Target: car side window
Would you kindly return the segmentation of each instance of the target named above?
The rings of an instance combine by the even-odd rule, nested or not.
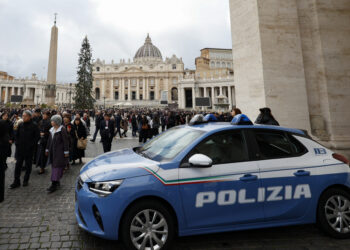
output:
[[[203,154],[207,156],[213,160],[213,165],[217,164],[221,164],[239,162],[244,161],[248,159],[247,153],[243,136],[241,131],[230,131],[222,133],[217,133],[208,137],[201,142],[192,150],[190,154],[187,158],[195,154]]]
[[[265,159],[271,159],[288,157],[292,157],[303,152],[305,149],[295,138],[288,134],[281,131],[263,131],[259,130],[255,132],[255,136],[258,147],[262,158]]]

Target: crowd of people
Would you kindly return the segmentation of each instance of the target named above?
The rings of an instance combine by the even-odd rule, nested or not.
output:
[[[95,128],[90,141],[94,143],[99,132],[104,152],[111,151],[113,139],[127,137],[130,128],[132,137],[138,137],[138,142],[143,143],[162,132],[173,127],[189,123],[192,117],[200,112],[179,110],[153,109],[142,108],[136,109],[77,110],[61,108],[44,110],[38,109],[10,109],[2,108],[0,112],[0,187],[4,185],[4,173],[7,168],[6,159],[13,155],[16,161],[13,182],[10,186],[11,190],[21,186],[21,172],[25,171],[22,186],[28,186],[33,164],[38,168],[38,175],[45,174],[47,165],[51,165],[51,184],[47,190],[50,193],[56,191],[60,185],[60,180],[65,172],[73,165],[82,163],[91,129],[91,120],[94,120]],[[270,108],[262,108],[258,117],[255,122],[263,124],[279,125],[272,115]],[[217,121],[230,122],[235,115],[242,113],[236,108],[229,112],[214,112]]]

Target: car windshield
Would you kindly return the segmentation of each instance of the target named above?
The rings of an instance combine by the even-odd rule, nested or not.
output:
[[[205,132],[187,127],[175,127],[171,129],[159,135],[159,136],[148,142],[136,151],[143,156],[150,159],[157,161],[167,161],[171,160],[191,143]]]

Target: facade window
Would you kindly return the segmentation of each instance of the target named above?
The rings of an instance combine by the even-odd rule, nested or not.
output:
[[[143,100],[143,96],[144,95],[140,94],[139,99],[142,100]]]
[[[172,81],[173,84],[176,84],[177,83],[177,79],[175,78],[173,78]]]
[[[100,81],[98,80],[97,81],[96,79],[95,84],[98,88],[100,84]]]
[[[128,100],[128,94],[125,94],[125,100]]]
[[[150,100],[154,100],[154,91],[150,91]]]
[[[176,64],[172,64],[172,69],[175,70],[176,68]]]
[[[175,87],[171,89],[171,97],[172,101],[177,101],[178,99],[178,92],[177,87],[176,89]]]
[[[154,79],[150,79],[150,85],[154,85]]]
[[[120,92],[116,91],[114,93],[114,99],[117,100],[119,99],[119,93]]]
[[[211,68],[215,68],[215,62],[211,62],[210,66],[211,64]]]
[[[100,67],[96,67],[96,71],[99,72],[100,71]]]
[[[132,100],[135,100],[136,98],[136,92],[134,91],[132,91]]]
[[[96,100],[99,100],[100,98],[100,90],[101,89],[97,88],[95,90],[95,96]]]
[[[132,79],[132,86],[136,86],[136,79]]]
[[[217,62],[216,65],[217,68],[221,67],[220,66],[220,62]]]
[[[226,68],[226,63],[224,62],[222,62],[222,67],[225,68]]]
[[[119,81],[120,80],[116,79],[114,81],[114,86],[118,86],[119,85]]]
[[[231,63],[228,63],[228,68],[231,68]]]

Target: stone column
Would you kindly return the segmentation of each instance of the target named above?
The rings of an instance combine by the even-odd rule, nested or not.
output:
[[[229,105],[229,109],[232,109],[232,97],[231,86],[227,86],[228,90],[228,97]]]
[[[145,95],[146,91],[146,78],[143,78],[143,100],[147,99],[146,98],[146,93]]]
[[[146,86],[145,93],[146,91],[145,96],[145,100],[149,100],[149,78],[146,78]]]
[[[299,20],[297,2],[311,3],[313,1],[288,1],[272,0],[266,1],[248,0],[230,0],[231,31],[233,44],[232,48],[233,54],[233,63],[235,70],[235,82],[237,106],[243,110],[253,120],[259,113],[259,108],[267,106],[271,109],[274,116],[279,122],[283,126],[305,129],[310,131],[310,120],[304,68],[303,62],[309,60],[303,57],[303,51],[301,47],[300,26],[312,22],[312,18],[303,21]],[[311,39],[307,46],[311,46],[316,42]],[[311,8],[324,9],[320,5]],[[332,30],[327,23],[326,30]],[[322,18],[316,15],[317,22]],[[324,50],[320,54],[325,54]],[[318,46],[322,46],[322,42]]]
[[[139,100],[139,89],[140,87],[139,82],[139,78],[137,78],[137,87],[136,96],[136,100]]]
[[[204,87],[203,90],[203,97],[207,97],[207,87]]]
[[[124,83],[125,79],[123,78],[121,78],[121,84],[120,82],[119,92],[120,98],[118,99],[123,100],[124,100]]]
[[[214,87],[211,87],[211,101],[212,107],[214,107],[215,95],[215,91]]]
[[[128,79],[128,100],[129,102],[132,98],[131,97],[131,79]]]
[[[195,107],[195,97],[196,99],[195,87],[192,87],[192,109],[195,109],[196,105]]]
[[[223,95],[223,90],[222,92],[223,89],[222,88],[224,87],[220,86],[219,88],[220,90],[219,95]]]
[[[9,87],[5,86],[5,96],[4,103],[7,103],[8,101],[8,88]]]
[[[111,80],[110,91],[111,92],[110,95],[110,100],[113,101],[114,99],[114,90],[115,92],[114,87],[114,80],[116,80],[112,78]]]
[[[154,94],[155,100],[157,100],[158,102],[159,96],[159,86],[160,82],[158,78],[155,78],[155,84],[154,82],[155,86],[155,96]]]

